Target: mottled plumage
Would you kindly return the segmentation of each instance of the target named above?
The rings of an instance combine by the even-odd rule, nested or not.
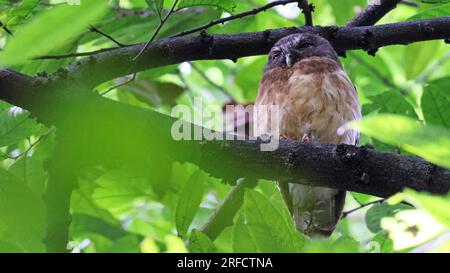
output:
[[[277,42],[269,54],[269,61],[260,84],[259,92],[255,105],[254,132],[256,136],[269,133],[270,116],[265,107],[257,108],[261,105],[279,105],[279,115],[280,137],[299,140],[313,140],[334,143],[358,144],[359,133],[351,130],[345,131],[342,127],[346,122],[361,118],[360,107],[356,90],[344,71],[333,48],[328,41],[316,35],[308,34],[295,34],[286,37]],[[309,235],[321,234],[328,235],[334,230],[342,212],[345,196],[345,192],[332,189],[294,184],[279,183],[280,189],[288,207],[293,217],[298,230]]]

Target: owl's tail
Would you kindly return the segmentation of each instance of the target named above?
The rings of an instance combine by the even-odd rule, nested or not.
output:
[[[298,231],[312,237],[329,237],[334,230],[341,216],[345,200],[346,192],[322,187],[314,187],[296,184],[278,183],[284,200],[285,200],[287,206],[290,211]]]

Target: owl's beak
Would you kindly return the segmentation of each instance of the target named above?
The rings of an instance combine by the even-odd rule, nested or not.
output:
[[[286,56],[286,63],[288,67],[291,67],[297,60],[297,56],[295,54],[289,53]]]

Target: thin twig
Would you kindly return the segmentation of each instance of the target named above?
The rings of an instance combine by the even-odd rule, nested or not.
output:
[[[99,93],[102,96],[106,95],[106,94],[115,89],[125,85],[135,80],[137,73],[133,73],[131,78],[121,83],[111,87],[104,91]]]
[[[120,47],[123,47],[127,45],[121,43],[116,40],[111,36],[109,34],[105,33],[99,29],[92,25],[91,24],[89,29],[92,33],[93,32],[97,33],[103,36],[111,41]]]
[[[384,84],[388,87],[392,88],[400,93],[400,95],[404,96],[408,95],[408,91],[398,86],[391,81],[385,76],[377,69],[368,62],[366,61],[362,58],[355,54],[350,53],[350,56],[353,58],[359,63],[365,67],[371,73],[376,77]]]
[[[305,25],[308,26],[313,26],[312,11],[314,10],[314,6],[311,4],[309,4],[307,0],[298,0],[298,6],[302,11],[305,17]]]
[[[407,6],[415,7],[419,7],[420,6],[419,3],[414,2],[406,0],[403,0],[399,3]]]
[[[376,204],[380,204],[387,200],[387,198],[382,198],[384,199],[381,199],[364,204],[362,204],[358,207],[355,208],[348,211],[343,212],[342,214],[342,218],[344,218],[348,216],[348,215],[365,207]]]
[[[266,5],[256,8],[252,10],[241,13],[223,18],[217,19],[210,22],[201,26],[187,30],[181,32],[170,37],[177,37],[186,35],[194,33],[200,31],[205,30],[213,26],[220,24],[224,24],[224,23],[232,20],[239,19],[249,16],[257,14],[261,12],[263,12],[273,7],[281,5],[285,5],[289,3],[297,2],[300,0],[284,0],[280,1],[275,1],[271,2]]]
[[[6,31],[9,35],[13,36],[13,33],[8,29],[6,25],[1,22],[3,21],[0,21],[0,27]]]
[[[118,48],[103,48],[105,49],[101,49],[93,51],[86,52],[72,53],[65,54],[59,55],[49,55],[41,56],[33,58],[33,60],[37,60],[56,59],[60,59],[76,57],[80,57],[96,55],[96,54],[113,50]]]
[[[28,153],[29,151],[44,139],[52,133],[55,129],[55,126],[48,131],[39,137],[35,142],[31,143],[29,147],[24,151],[18,155],[13,157],[8,157],[15,160],[17,160]]]
[[[157,36],[159,32],[167,20],[175,10],[175,8],[177,5],[179,0],[175,0],[171,8],[166,15],[160,22],[157,28],[149,40],[134,58],[133,61],[136,61],[139,57],[149,46],[154,40]]]

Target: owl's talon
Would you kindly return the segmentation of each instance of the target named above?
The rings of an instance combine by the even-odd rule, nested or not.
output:
[[[285,134],[281,134],[280,137],[280,139],[285,140],[289,139],[287,135]]]

